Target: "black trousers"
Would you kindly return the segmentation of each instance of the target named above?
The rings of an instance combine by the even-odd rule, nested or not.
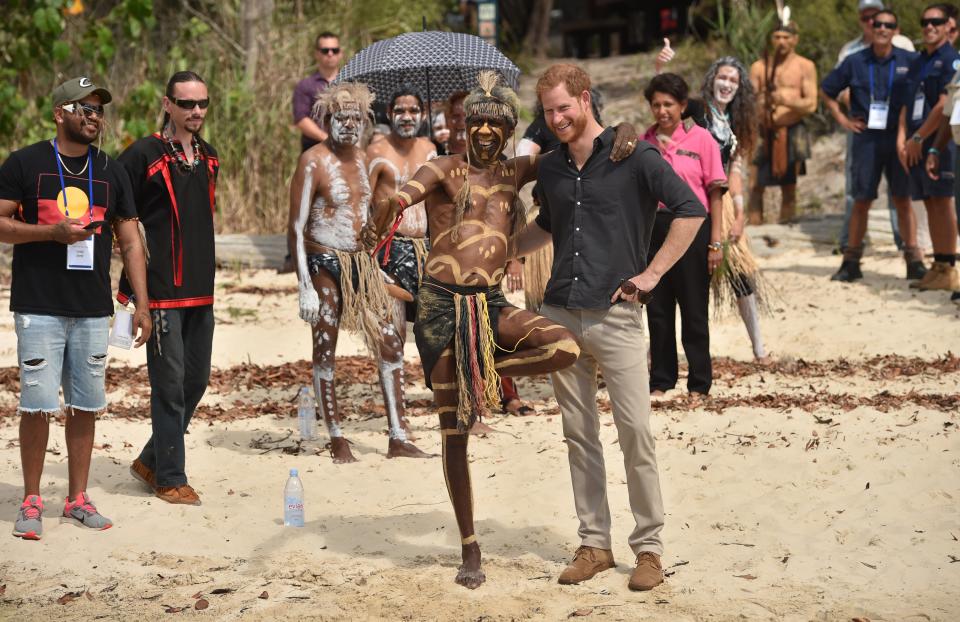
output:
[[[709,343],[709,321],[708,314],[710,277],[707,266],[707,255],[710,238],[710,219],[708,215],[687,251],[663,277],[653,292],[653,297],[647,308],[651,353],[650,390],[666,391],[674,388],[678,379],[678,362],[676,340],[676,307],[680,308],[682,345],[688,361],[689,370],[687,388],[691,392],[708,393],[712,384],[712,368]],[[653,229],[648,263],[662,246],[674,217],[661,211],[657,213]]]
[[[153,310],[154,332],[148,345],[147,360],[151,391],[151,410],[152,434],[138,458],[155,473],[158,488],[186,485],[184,437],[193,414],[208,385],[210,375],[214,318],[212,305],[177,309]]]

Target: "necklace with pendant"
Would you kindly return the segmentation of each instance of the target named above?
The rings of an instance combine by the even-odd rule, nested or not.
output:
[[[86,170],[89,163],[89,158],[85,160],[84,165],[78,172],[74,172],[67,166],[58,150],[56,152],[57,157],[61,165],[70,175],[75,176],[79,176],[83,174]]]

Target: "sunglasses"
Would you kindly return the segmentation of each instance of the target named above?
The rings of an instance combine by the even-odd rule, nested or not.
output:
[[[62,109],[70,113],[81,114],[88,118],[95,115],[101,118],[104,116],[105,109],[103,105],[93,105],[76,102],[62,105]]]
[[[187,110],[192,110],[196,107],[203,109],[207,109],[209,105],[209,98],[198,100],[172,98],[173,103],[182,109]]]
[[[319,47],[315,49],[322,54],[327,55],[335,55],[340,53],[341,49],[340,47]]]
[[[948,18],[941,17],[939,18],[924,18],[920,20],[921,27],[926,27],[931,25],[937,27],[943,26],[948,22]]]
[[[861,15],[860,16],[860,21],[864,23],[871,22],[876,14],[878,13],[875,12],[871,12],[873,13],[869,13]]]
[[[898,25],[896,22],[888,22],[875,20],[872,24],[874,29],[884,29],[893,30],[897,29]]]

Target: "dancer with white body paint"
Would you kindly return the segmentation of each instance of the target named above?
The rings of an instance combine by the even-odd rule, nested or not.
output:
[[[392,131],[386,138],[368,146],[366,150],[367,168],[373,195],[372,207],[385,202],[401,188],[425,162],[437,156],[436,148],[430,139],[416,136],[423,120],[424,100],[420,93],[410,86],[403,86],[394,93],[388,105],[388,114]],[[389,249],[385,248],[377,255],[378,263],[397,285],[415,299],[420,286],[429,244],[427,237],[427,217],[423,202],[408,208]],[[415,302],[394,298],[394,317],[399,336],[405,341],[407,322],[415,319]]]
[[[356,461],[342,432],[335,391],[335,350],[340,329],[361,333],[378,362],[382,389],[389,425],[388,457],[430,457],[408,441],[404,428],[403,374],[403,342],[391,320],[391,303],[382,274],[371,257],[358,244],[358,233],[366,222],[371,190],[359,141],[373,95],[362,84],[343,84],[326,90],[317,101],[318,115],[329,134],[328,138],[301,155],[292,183],[288,235],[295,252],[299,286],[300,317],[312,327],[314,385],[319,409],[331,437],[330,450],[335,463],[347,463]]]

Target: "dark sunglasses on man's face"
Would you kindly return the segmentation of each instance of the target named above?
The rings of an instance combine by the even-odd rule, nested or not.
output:
[[[868,13],[860,15],[860,21],[864,23],[866,23],[872,21],[877,12],[870,12],[872,13]]]
[[[327,55],[335,55],[340,53],[341,49],[340,47],[320,47],[316,49],[322,54]]]
[[[893,30],[897,29],[898,25],[896,22],[889,22],[874,20],[872,24],[874,29],[884,29]]]
[[[931,25],[936,27],[940,27],[944,25],[948,22],[948,18],[942,17],[937,18],[924,18],[920,20],[921,27],[925,28],[926,27]]]
[[[86,117],[89,117],[95,114],[99,117],[103,118],[105,110],[103,105],[95,105],[76,102],[65,104],[61,107],[68,112],[73,113],[82,114]]]
[[[192,110],[197,106],[201,109],[206,109],[209,105],[209,98],[198,100],[173,98],[173,102],[179,107],[185,110]]]

